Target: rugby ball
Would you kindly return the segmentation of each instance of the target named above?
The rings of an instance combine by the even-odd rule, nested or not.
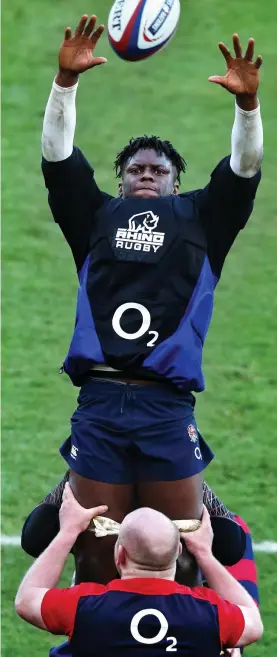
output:
[[[114,51],[123,59],[129,61],[135,61],[144,59],[154,54],[164,46],[173,35],[177,27],[180,14],[180,0],[115,0],[109,14],[108,23],[108,35],[109,41]]]

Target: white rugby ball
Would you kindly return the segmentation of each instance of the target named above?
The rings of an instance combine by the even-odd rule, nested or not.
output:
[[[154,54],[164,46],[174,34],[179,20],[180,12],[180,0],[115,0],[110,12],[108,20],[108,35],[109,41],[114,51],[122,58],[128,61],[135,61],[144,59]]]

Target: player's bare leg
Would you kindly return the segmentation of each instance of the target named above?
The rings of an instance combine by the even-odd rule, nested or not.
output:
[[[105,584],[116,577],[117,573],[113,557],[113,550],[116,540],[116,536],[109,536],[96,539],[92,531],[87,531],[79,536],[73,550],[75,560],[76,572],[76,584],[86,581],[92,581]],[[115,521],[121,523],[123,519],[133,508],[133,496],[134,490],[132,485],[126,484],[114,484],[104,483],[85,478],[70,470],[69,481],[74,495],[79,503],[86,508],[89,508],[97,505],[97,500],[103,499],[109,508],[105,515]]]
[[[188,519],[201,519],[203,507],[203,481],[202,472],[193,476],[183,479],[175,481],[142,482],[138,484],[136,489],[138,506],[142,507],[149,506],[163,513],[173,520]]]
[[[145,482],[139,483],[136,490],[137,494],[137,504],[142,507],[149,506],[163,513],[173,520],[200,519],[202,514],[203,506],[203,481],[202,472],[191,477],[175,481]],[[179,556],[176,577],[179,583],[193,586],[200,583],[199,570],[193,557],[189,558],[186,548],[183,556]]]
[[[198,511],[193,502],[188,512],[187,501],[183,509],[183,495],[190,497],[189,488],[193,484],[193,496],[199,492],[199,475],[173,482],[151,482],[140,484],[140,491],[136,490],[134,499],[129,485],[102,484],[76,475],[72,472],[71,477],[75,483],[75,493],[83,505],[90,506],[94,499],[96,504],[103,494],[109,496],[109,509],[106,515],[119,522],[130,509],[136,508],[143,503],[151,506],[155,505],[158,510],[163,509],[174,519],[186,519],[198,515]],[[53,539],[59,528],[58,513],[61,503],[65,483],[69,478],[69,470],[59,483],[29,515],[22,531],[22,548],[33,557],[37,557]],[[213,549],[216,556],[224,565],[233,565],[241,558],[240,552],[243,547],[243,536],[240,536],[233,520],[233,515],[209,487],[206,482],[203,482],[203,500],[211,516],[214,532],[214,542]],[[78,581],[85,581],[90,578],[105,582],[116,574],[113,562],[113,546],[115,541],[115,537],[95,538],[92,532],[88,530],[79,540],[76,551],[76,559],[78,563]],[[178,581],[194,584],[195,573],[192,564],[188,564],[188,560],[183,559],[178,566]],[[102,559],[99,564],[99,551]],[[142,494],[139,502],[138,493]]]
[[[136,499],[134,499],[134,488],[130,485],[119,485],[103,483],[82,477],[73,471],[70,471],[69,479],[74,495],[81,505],[88,508],[100,504],[99,500],[104,499],[108,507],[107,517],[120,523],[126,514],[136,506],[148,506],[164,513],[173,520],[188,519],[201,519],[203,503],[203,482],[202,473],[181,480],[168,482],[145,482],[136,486]],[[87,531],[78,538],[73,551],[75,559],[76,573],[76,583],[87,581],[95,581],[101,583],[106,583],[115,577],[117,573],[113,558],[113,548],[116,541],[116,536],[109,536],[100,539],[95,537],[92,532]],[[197,584],[198,569],[193,559],[181,558],[178,563],[177,576],[179,582],[193,585]],[[57,502],[62,491],[57,491]]]

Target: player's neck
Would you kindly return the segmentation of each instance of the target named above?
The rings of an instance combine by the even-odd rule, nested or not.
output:
[[[164,579],[174,581],[175,577],[175,569],[168,569],[164,571],[160,571],[144,569],[138,567],[138,568],[123,569],[123,572],[121,572],[121,579],[145,578],[151,578]]]

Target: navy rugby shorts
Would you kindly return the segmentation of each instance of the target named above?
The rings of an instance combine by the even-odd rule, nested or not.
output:
[[[188,397],[168,384],[160,383],[148,385],[126,383],[92,377],[82,386],[78,399],[78,406],[71,419],[71,434],[61,447],[60,452],[70,468],[81,476],[98,481],[117,484],[135,483],[139,481],[173,481],[193,476],[203,470],[213,458],[213,453],[198,431],[194,416],[193,404],[187,402]]]

